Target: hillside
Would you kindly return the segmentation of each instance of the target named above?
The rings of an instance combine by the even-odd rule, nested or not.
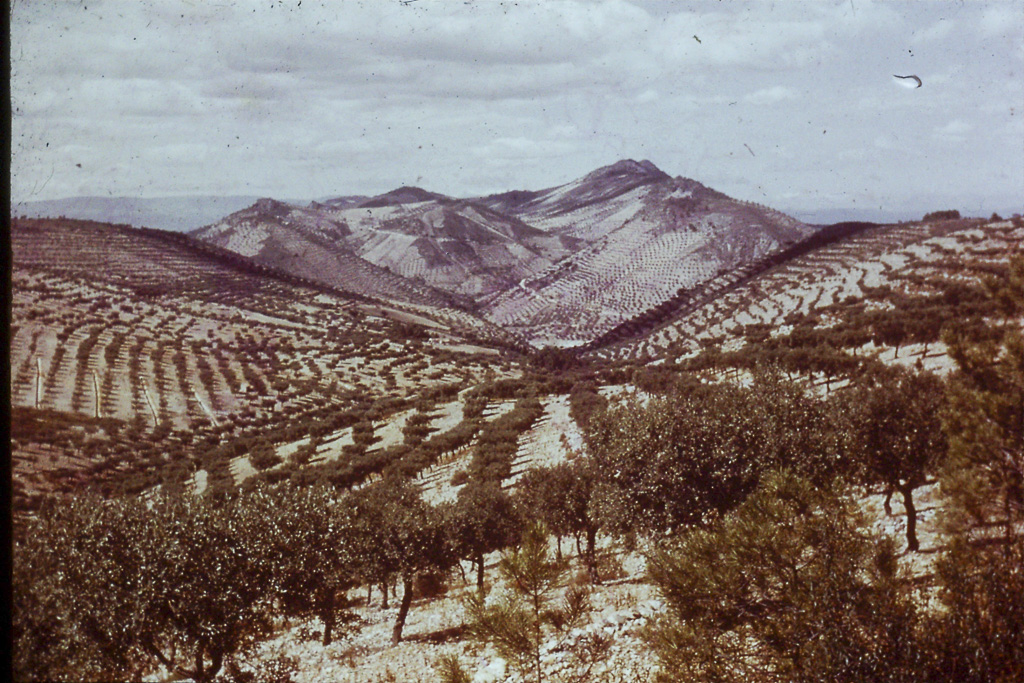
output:
[[[192,196],[148,198],[124,197],[74,197],[65,199],[19,202],[11,206],[11,217],[60,217],[118,224],[125,224],[180,232],[184,232],[204,226],[229,213],[245,208],[257,200],[256,196],[214,196],[194,195]]]
[[[300,208],[267,199],[192,233],[197,238],[243,254],[262,262],[365,294],[433,305],[459,304],[472,309],[482,299],[514,286],[518,280],[544,269],[567,252],[559,238],[553,238],[523,222],[471,202],[456,200],[415,188],[403,188],[355,203],[336,201]]]
[[[515,286],[516,282],[551,265],[552,261],[567,252],[562,240],[551,237],[519,220],[468,201],[443,198],[436,195],[416,195],[413,201],[393,202],[385,195],[333,215],[350,227],[351,235],[345,240],[360,257],[403,276],[464,297],[477,303],[493,294]]]
[[[678,300],[677,307],[653,312],[630,340],[619,342],[596,353],[605,357],[651,360],[692,356],[710,344],[725,350],[737,350],[754,338],[784,338],[795,330],[816,340],[832,335],[828,342],[839,348],[855,348],[869,341],[877,355],[901,346],[900,363],[934,360],[943,355],[938,335],[957,303],[970,312],[971,301],[959,301],[968,287],[977,286],[982,278],[1001,270],[1013,255],[1024,251],[1024,229],[1015,221],[949,220],[890,225],[856,224],[848,235],[787,259],[767,259],[755,267],[713,279],[695,296]]]
[[[358,256],[344,239],[352,233],[345,221],[334,217],[334,208],[316,204],[304,208],[265,198],[250,206],[191,233],[196,239],[233,251],[267,265],[362,295],[388,298],[424,305],[441,306],[450,305],[452,297],[405,279]]]
[[[714,278],[734,272],[813,234],[812,228],[766,207],[733,200],[692,180],[668,177],[636,162],[621,162],[568,185],[545,192],[517,206],[524,220],[549,232],[582,240],[586,246],[488,303],[487,318],[528,338],[535,345],[577,346],[592,342],[616,327],[686,291],[695,290]]]
[[[71,482],[106,479],[106,486],[139,490],[161,480],[180,482],[202,470],[230,480],[228,455],[245,454],[258,442],[275,447],[305,438],[322,419],[348,427],[371,409],[383,417],[405,400],[437,392],[444,396],[470,383],[507,372],[486,326],[464,326],[429,309],[382,303],[300,279],[177,234],[76,221],[16,220],[12,226],[14,289],[10,348],[12,404],[16,414],[12,436],[16,497]],[[502,345],[509,341],[498,333],[492,339]]]

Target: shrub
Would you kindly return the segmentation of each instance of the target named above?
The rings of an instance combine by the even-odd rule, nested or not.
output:
[[[603,635],[591,634],[582,635],[571,644],[567,637],[583,620],[591,608],[589,588],[574,584],[562,591],[567,565],[562,561],[549,559],[547,533],[541,524],[533,524],[525,530],[522,546],[503,555],[498,568],[508,587],[508,591],[492,600],[482,591],[469,596],[465,603],[468,620],[468,632],[474,639],[491,644],[497,652],[517,669],[524,680],[543,681],[549,669],[570,665],[571,680],[583,680],[591,667],[607,656],[609,641]],[[540,650],[551,633],[559,640],[554,647],[568,650],[568,661],[545,665]]]

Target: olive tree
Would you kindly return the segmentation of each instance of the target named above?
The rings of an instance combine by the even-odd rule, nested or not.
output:
[[[592,579],[597,579],[596,568],[596,537],[601,527],[597,512],[592,504],[597,479],[592,462],[586,457],[578,457],[570,462],[565,462],[549,467],[541,467],[530,470],[519,480],[517,494],[521,506],[528,515],[543,522],[558,538],[559,554],[561,547],[561,536],[570,535],[575,536],[578,553],[584,560]],[[580,536],[585,539],[585,548],[580,547]]]
[[[153,661],[135,635],[147,627],[147,615],[157,601],[158,589],[146,567],[146,548],[160,531],[154,527],[141,502],[129,499],[106,501],[91,496],[46,501],[12,548],[12,668],[15,681],[75,680],[126,680],[139,678]]]
[[[273,554],[270,545],[271,526],[254,501],[261,492],[244,495],[235,494],[218,501],[208,497],[185,496],[158,500],[152,510],[154,523],[159,530],[154,543],[147,545],[146,570],[151,573],[155,593],[148,619],[136,636],[142,647],[171,671],[203,683],[213,680],[228,658],[252,646],[271,632],[275,592]]]
[[[892,542],[865,534],[852,502],[790,474],[772,474],[741,506],[705,529],[694,529],[654,550],[649,557],[649,575],[667,602],[669,610],[647,635],[662,662],[663,680],[838,682],[917,680],[914,666],[916,615],[914,603],[898,573]]]
[[[270,525],[249,499],[235,496],[219,500],[189,496],[164,496],[148,504],[140,499],[71,498],[49,502],[15,548],[14,576],[15,598],[14,620],[16,678],[27,680],[123,680],[136,678],[159,663],[175,674],[203,683],[213,680],[230,658],[268,634],[275,590],[272,557],[267,542]]]
[[[335,489],[321,485],[306,487],[282,486],[265,497],[274,508],[265,511],[267,519],[274,523],[268,539],[274,563],[274,578],[280,605],[287,614],[313,615],[319,618],[324,627],[322,642],[325,646],[330,644],[339,616],[345,616],[345,593],[357,584],[358,555],[350,509],[340,503]]]
[[[909,551],[918,551],[919,543],[916,533],[917,513],[913,498],[914,490],[924,484],[928,475],[935,471],[945,456],[947,445],[940,418],[940,412],[944,405],[944,387],[942,381],[931,373],[892,369],[878,372],[865,380],[846,397],[853,427],[852,458],[860,464],[862,475],[868,484],[882,484],[887,490],[886,509],[892,492],[897,491],[901,494],[907,515],[906,534]]]
[[[477,567],[477,588],[484,588],[484,556],[515,544],[519,540],[521,521],[509,495],[503,491],[497,482],[472,480],[460,490],[451,514],[450,531],[454,548],[459,557],[471,560]]]
[[[597,481],[592,505],[611,532],[659,533],[704,523],[736,506],[756,487],[762,472],[769,468],[790,467],[818,480],[833,476],[842,464],[838,457],[839,443],[827,404],[811,396],[799,386],[766,373],[748,387],[729,385],[689,385],[662,398],[627,400],[593,421],[585,434]]]
[[[385,585],[393,578],[401,579],[403,592],[390,642],[395,645],[401,642],[403,629],[412,601],[414,580],[420,574],[451,569],[456,560],[445,526],[445,517],[440,510],[424,502],[417,487],[403,479],[386,479],[353,493],[348,500],[354,522],[356,551],[362,562],[362,576],[375,578]]]

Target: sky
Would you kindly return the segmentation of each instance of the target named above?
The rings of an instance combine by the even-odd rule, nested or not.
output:
[[[254,195],[293,199],[379,193],[407,184],[463,198],[513,189],[540,189],[562,184],[619,159],[649,159],[670,175],[690,177],[732,196],[795,212],[856,207],[919,215],[922,210],[956,208],[971,215],[1024,206],[1024,0],[929,2],[816,1],[500,0],[86,0],[14,0],[11,10],[12,202],[86,196]],[[923,86],[897,77],[918,75]]]

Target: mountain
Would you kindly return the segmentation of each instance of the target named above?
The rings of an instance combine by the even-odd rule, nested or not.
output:
[[[479,301],[515,285],[521,279],[538,273],[566,254],[572,241],[549,235],[514,217],[506,215],[470,201],[435,196],[431,199],[396,203],[383,203],[377,198],[331,215],[347,223],[352,233],[345,240],[360,257],[408,278],[427,283],[431,286]]]
[[[428,201],[445,199],[445,196],[416,187],[404,186],[361,202],[359,206],[370,208],[408,204]]]
[[[585,345],[651,309],[725,272],[754,262],[810,236],[815,229],[768,207],[734,200],[691,179],[671,177],[649,161],[622,160],[560,186],[537,191],[513,191],[484,197],[456,199],[415,187],[404,187],[367,199],[329,200],[302,208],[266,199],[193,233],[198,238],[247,255],[258,261],[366,295],[440,304],[438,291],[536,345]]]
[[[693,180],[668,176],[650,162],[626,160],[595,171],[571,183],[535,193],[496,195],[480,200],[490,206],[499,207],[549,234],[574,239],[585,245],[536,276],[524,280],[491,301],[483,314],[495,323],[523,335],[535,345],[583,345],[651,309],[726,272],[743,266],[813,235],[814,228],[770,208],[732,199]]]
[[[11,216],[42,217],[63,217],[109,223],[124,224],[176,231],[189,231],[208,224],[229,213],[245,208],[257,200],[257,196],[196,196],[150,198],[85,196],[53,200],[12,203]]]
[[[436,305],[459,302],[468,307],[546,268],[566,254],[573,240],[554,237],[521,221],[466,200],[457,200],[416,188],[403,188],[362,201],[353,206],[330,201],[301,208],[266,199],[194,232],[195,237],[244,254],[259,261],[368,295]]]
[[[553,224],[546,222],[555,217],[568,215],[590,206],[605,205],[629,191],[645,185],[668,180],[669,176],[649,161],[622,160],[614,164],[600,168],[575,181],[557,187],[535,192],[516,191],[480,198],[479,202],[496,210],[523,218],[534,224],[559,225],[556,219]]]
[[[193,237],[251,258],[258,262],[305,277],[309,277],[357,294],[426,305],[449,306],[453,297],[397,275],[358,256],[344,239],[353,233],[344,221],[333,217],[336,210],[325,204],[314,204],[309,207],[301,207],[263,197],[251,205],[190,233]]]

